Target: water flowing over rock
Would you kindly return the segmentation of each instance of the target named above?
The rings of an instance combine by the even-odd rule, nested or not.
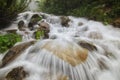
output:
[[[60,17],[62,26],[69,27],[68,21],[69,23],[70,21],[69,17],[65,16],[62,16]]]
[[[21,31],[25,31],[25,24],[23,20],[22,20],[18,22],[18,29]]]
[[[4,67],[5,66],[14,60],[21,54],[22,54],[23,51],[33,44],[34,44],[35,41],[31,41],[29,42],[23,43],[15,46],[10,49],[3,58],[2,61],[2,65],[0,67]]]
[[[88,42],[84,41],[79,41],[78,44],[82,47],[89,50],[90,51],[97,50],[96,46]]]
[[[69,44],[69,42],[64,43],[64,42],[62,43],[67,45],[65,46],[61,45],[61,44],[60,40],[58,44],[56,40],[50,40],[46,42],[44,42],[46,43],[39,48],[44,49],[48,51],[53,53],[55,55],[68,63],[73,66],[75,66],[83,62],[87,59],[88,53],[88,51],[84,49],[83,49],[80,47],[76,45],[71,42],[71,44]]]
[[[24,80],[24,79],[28,74],[29,73],[25,72],[23,67],[18,67],[13,69],[11,69],[13,70],[9,72],[6,77],[6,80]]]
[[[44,38],[49,38],[49,34],[48,34],[50,31],[50,25],[49,24],[45,22],[41,22],[40,24],[39,22],[39,29],[44,31]]]
[[[26,80],[119,80],[120,78],[120,29],[118,28],[114,28],[113,26],[109,25],[105,25],[100,22],[89,20],[82,18],[77,18],[70,16],[56,16],[40,12],[25,12],[18,15],[18,22],[23,20],[25,23],[24,25],[28,26],[30,22],[34,24],[30,25],[32,26],[34,25],[33,29],[29,27],[26,27],[25,31],[23,31],[17,30],[17,33],[21,32],[20,35],[24,34],[23,37],[23,41],[24,43],[17,45],[16,45],[7,52],[7,54],[1,56],[3,57],[0,61],[0,64],[2,60],[2,64],[0,70],[0,80],[5,80],[5,75],[7,79],[13,76],[11,73],[17,72],[21,74],[17,77],[21,77],[19,79],[15,79],[17,80],[21,79]],[[39,40],[33,45],[34,41],[29,41],[32,39],[36,39],[32,37],[35,32],[39,30],[41,30],[45,31],[45,38],[42,38]],[[44,17],[40,21],[36,21],[36,20],[32,22],[31,19],[34,14],[38,14],[35,16],[40,16]],[[24,71],[28,73],[30,75],[26,76],[20,73],[24,73]],[[32,36],[29,36],[29,34],[32,35]],[[19,69],[17,68],[22,67]],[[29,42],[24,42],[27,41]],[[16,78],[15,76],[14,79]]]

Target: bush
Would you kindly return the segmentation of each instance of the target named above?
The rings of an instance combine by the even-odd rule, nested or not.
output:
[[[16,15],[24,11],[28,5],[30,1],[31,0],[0,0],[0,27],[1,25],[0,29],[6,27],[14,20],[16,20],[14,19],[18,16]]]
[[[17,42],[21,41],[22,39],[20,35],[11,33],[10,34],[0,35],[0,53],[2,53],[9,49],[10,48]]]
[[[71,0],[43,0],[42,4],[41,2],[42,6],[40,6],[42,11],[54,14],[63,15],[70,15],[80,17],[87,17],[87,18],[99,21],[103,21],[105,23],[112,23],[116,18],[120,18],[120,1],[118,0],[73,0],[75,1]]]

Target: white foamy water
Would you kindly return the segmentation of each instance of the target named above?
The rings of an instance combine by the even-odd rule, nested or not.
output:
[[[120,78],[120,29],[116,28],[114,28],[110,25],[104,25],[100,22],[92,21],[93,20],[88,20],[84,18],[77,18],[70,16],[68,16],[70,20],[69,25],[69,27],[62,26],[60,16],[56,16],[43,13],[39,13],[25,12],[26,13],[21,13],[18,18],[18,21],[23,20],[24,20],[27,26],[29,22],[32,15],[35,14],[44,15],[44,21],[48,23],[50,26],[49,39],[46,39],[38,40],[36,44],[27,49],[27,51],[23,52],[21,56],[18,57],[18,59],[7,66],[0,69],[0,79],[6,80],[4,78],[9,71],[18,66],[23,66],[25,70],[30,74],[24,79],[26,80],[119,80]],[[77,55],[77,51],[81,50],[81,47],[76,43],[80,41],[86,41],[86,42],[94,44],[98,50],[88,51],[87,59],[82,62],[78,62],[74,60],[76,59],[71,60],[72,54]],[[30,36],[34,33],[29,31],[27,32],[30,32],[30,35],[24,35],[24,32],[19,32],[19,30],[18,29],[18,33],[22,35],[23,33],[23,41],[34,39]],[[59,78],[62,76],[67,76],[67,78],[61,79]],[[24,17],[25,15],[30,15],[25,19]],[[2,55],[0,55],[0,59],[2,59]],[[51,39],[55,37],[57,39]],[[75,66],[71,65],[75,63]],[[68,54],[70,53],[71,55]]]

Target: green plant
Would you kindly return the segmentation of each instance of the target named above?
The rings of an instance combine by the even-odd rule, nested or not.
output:
[[[41,5],[40,7],[42,11],[49,13],[60,15],[70,15],[80,17],[85,17],[89,19],[100,21],[101,21],[106,24],[108,24],[113,23],[115,19],[120,18],[120,1],[118,0],[73,0],[75,1],[71,0],[42,0]]]
[[[20,42],[22,39],[22,37],[20,35],[11,33],[10,34],[0,35],[0,53],[3,53],[4,52],[13,46],[16,42]]]
[[[1,25],[0,29],[5,27],[9,25],[14,19],[15,21],[15,19],[19,13],[23,12],[26,8],[31,0],[0,0],[0,27]]]
[[[44,37],[44,33],[45,33],[43,30],[39,30],[35,32],[35,39],[40,39],[43,35]]]

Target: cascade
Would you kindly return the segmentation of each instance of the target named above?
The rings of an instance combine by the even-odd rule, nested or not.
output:
[[[0,65],[4,64],[4,61],[6,65],[0,68],[0,80],[8,80],[10,77],[11,79],[9,80],[16,80],[11,78],[11,74],[13,69],[13,71],[17,71],[23,76],[18,76],[21,78],[22,77],[23,80],[119,80],[120,78],[120,29],[118,28],[114,28],[113,26],[109,25],[105,25],[100,22],[90,20],[83,18],[78,18],[71,16],[57,16],[44,13],[40,12],[23,12],[25,13],[20,13],[17,19],[16,23],[18,23],[21,21],[25,22],[24,23],[24,30],[20,30],[17,26],[19,25],[13,23],[14,27],[10,27],[9,29],[17,29],[17,34],[23,35],[22,36],[22,42],[18,44],[16,44],[14,48],[13,48],[7,51],[5,55],[1,54],[0,57]],[[42,17],[42,20],[38,21],[37,23],[33,24],[32,28],[29,28],[28,26],[30,22],[31,17],[36,14]],[[38,40],[35,40],[34,36],[34,32],[39,29],[41,30],[41,29],[45,30],[45,36]],[[23,46],[19,48],[15,47],[20,45],[23,44]],[[16,49],[19,51],[14,52],[14,49]],[[19,69],[23,72],[20,72],[16,69]],[[31,43],[31,41],[34,41],[34,43]],[[25,46],[27,45],[25,44],[30,45],[26,47]],[[29,42],[32,44],[27,44]],[[7,60],[11,60],[12,61],[7,61]],[[23,47],[24,49],[21,48]]]

